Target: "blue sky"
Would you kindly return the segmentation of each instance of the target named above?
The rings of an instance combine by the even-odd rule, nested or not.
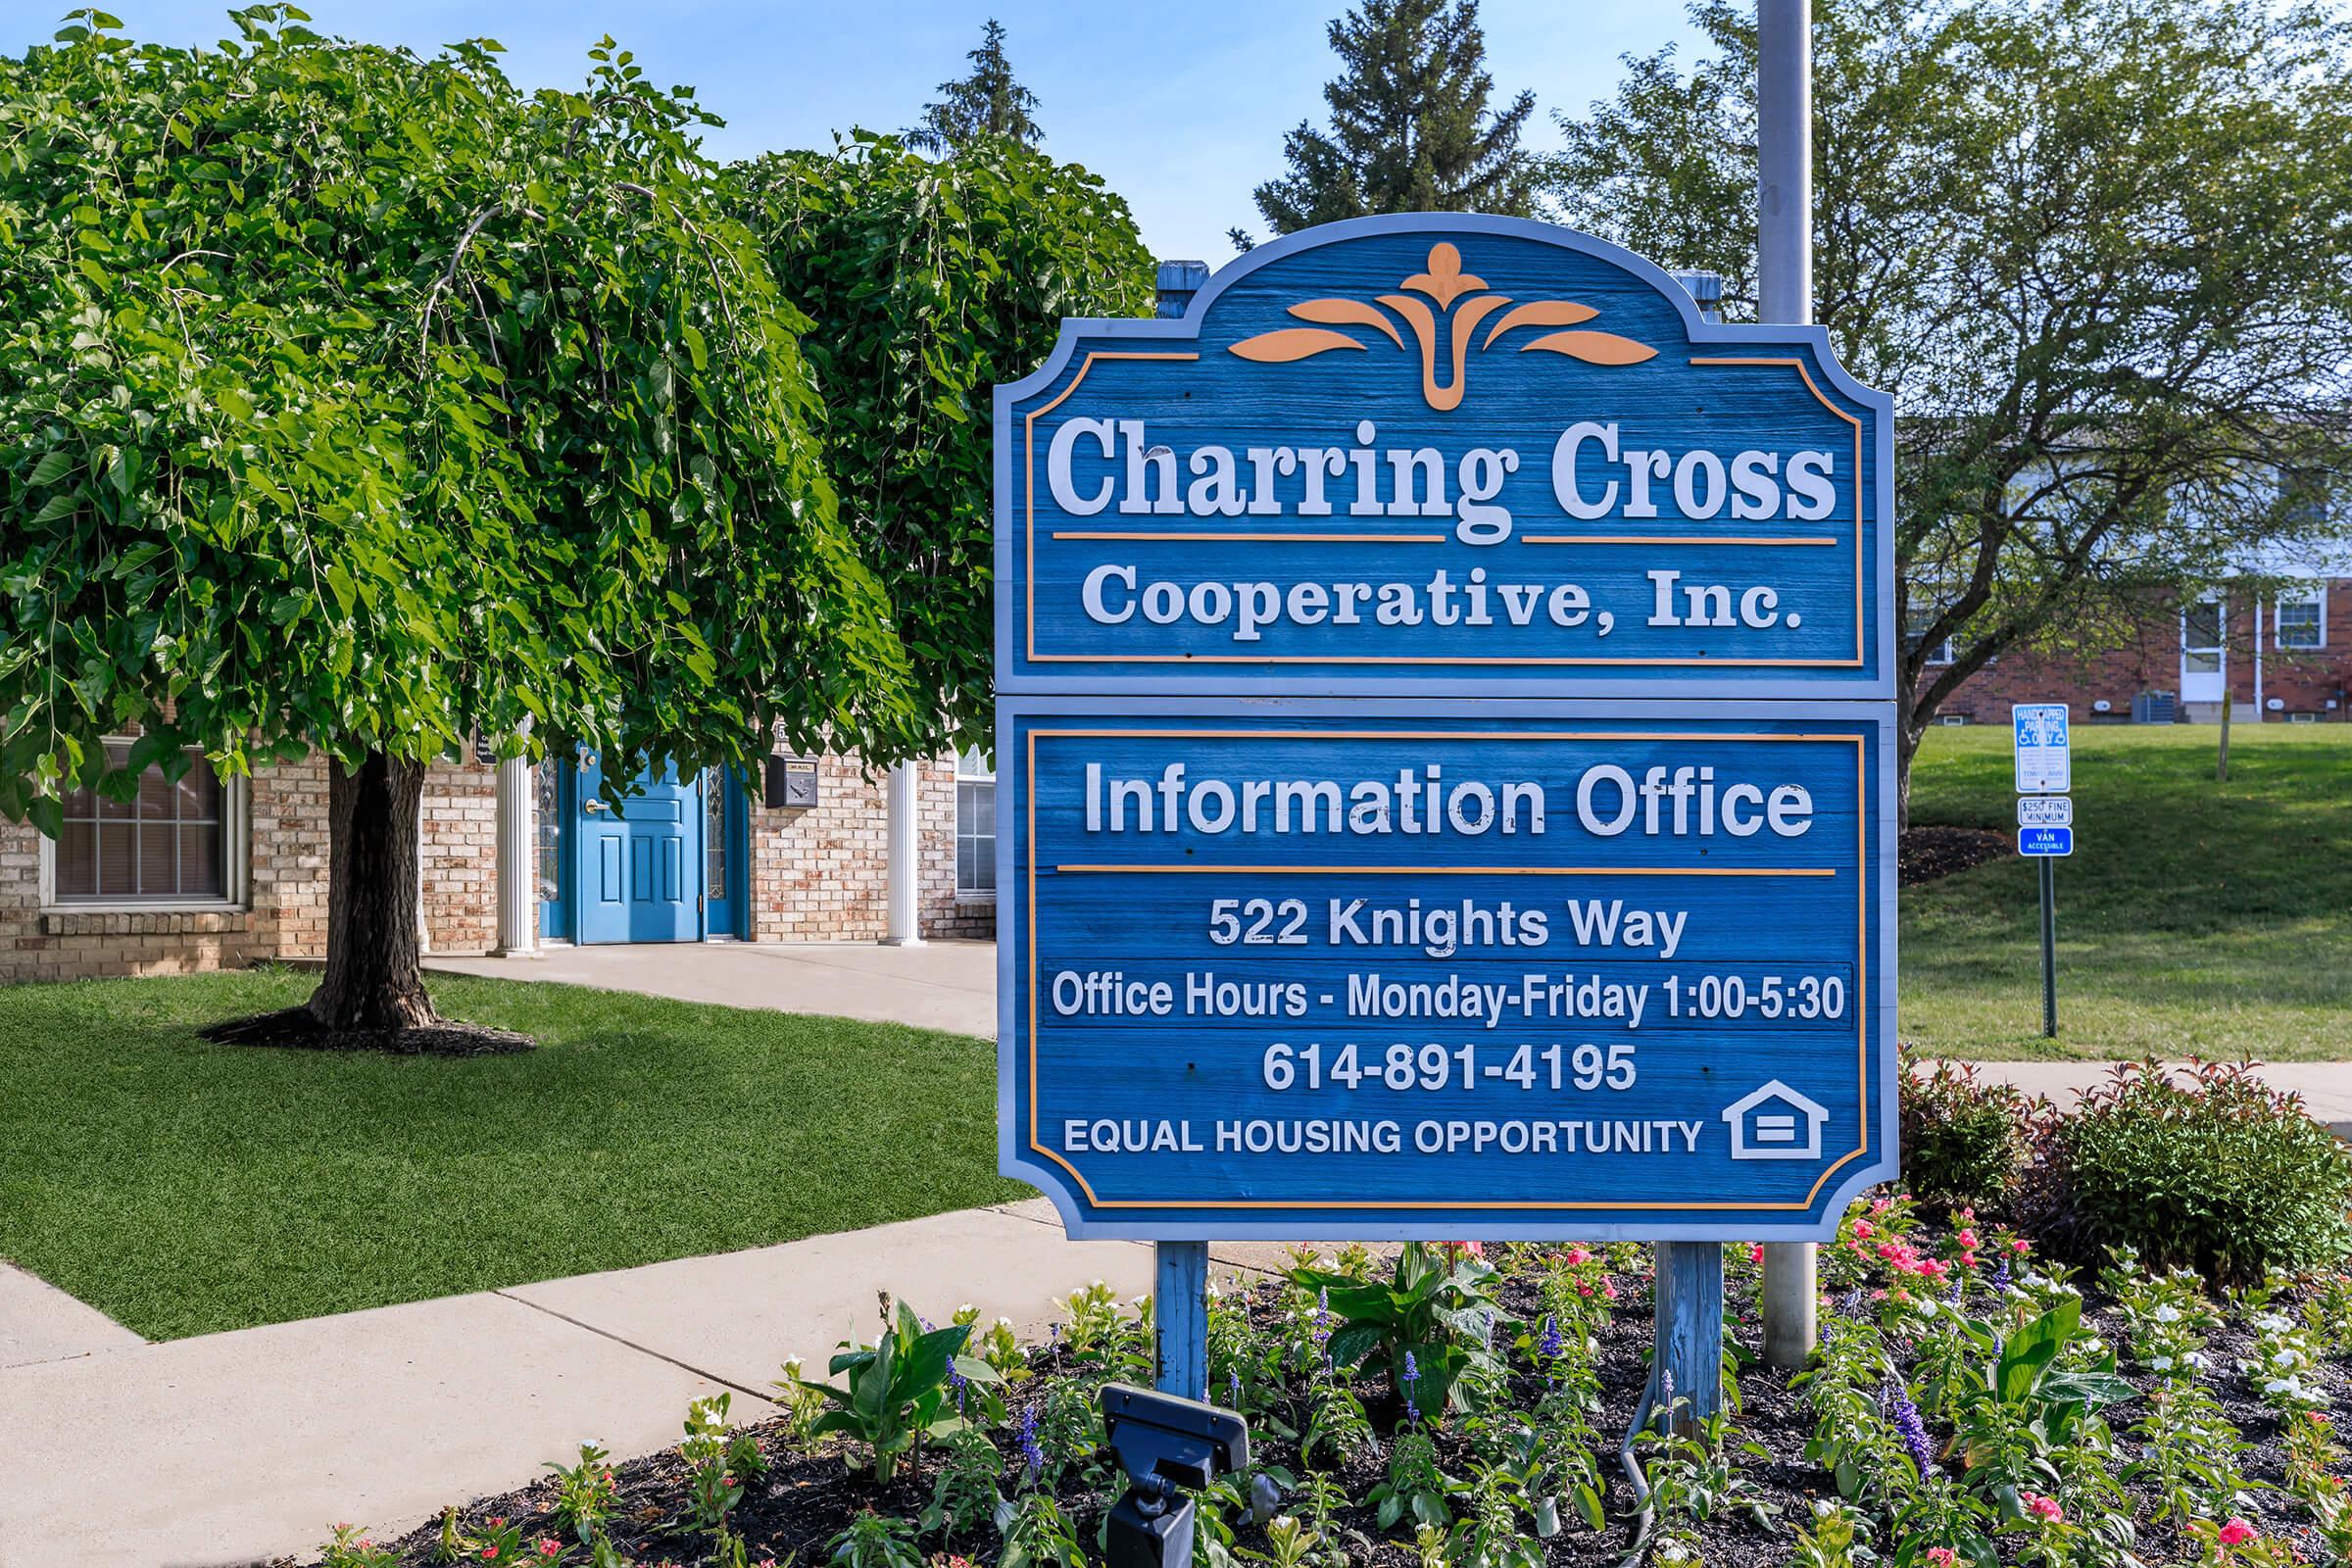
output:
[[[1016,72],[1040,97],[1049,152],[1090,166],[1129,200],[1155,254],[1222,262],[1232,254],[1223,231],[1236,222],[1262,231],[1249,192],[1281,170],[1281,136],[1302,118],[1322,119],[1321,86],[1335,70],[1324,27],[1342,0],[1209,0],[1190,10],[1126,0],[998,0],[994,5],[929,0],[757,4],[747,0],[584,0],[460,4],[450,0],[306,0],[320,30],[425,48],[459,37],[488,34],[506,45],[510,72],[525,86],[575,82],[589,45],[609,31],[662,83],[691,83],[729,125],[711,138],[714,151],[729,159],[770,149],[828,145],[837,127],[904,128],[941,81],[960,74],[986,16],[1004,21]],[[1498,99],[1529,87],[1540,100],[1534,146],[1554,145],[1548,112],[1562,106],[1577,112],[1614,86],[1620,53],[1695,42],[1675,0],[1486,0],[1481,12]],[[135,35],[181,43],[211,41],[229,31],[220,0],[101,0]],[[48,37],[69,0],[0,0],[0,54]]]

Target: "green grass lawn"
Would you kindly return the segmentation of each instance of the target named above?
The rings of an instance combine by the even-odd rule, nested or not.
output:
[[[2076,855],[2057,863],[2059,1038],[2041,1038],[2035,868],[2013,856],[1901,894],[1900,1035],[1936,1054],[1982,1057],[2185,1055],[2289,1060],[2352,1058],[2352,725],[2234,727],[2230,783],[2215,782],[2216,726],[2075,727]],[[1932,730],[1914,775],[1913,821],[2014,828],[2011,758],[2006,726]]]
[[[0,988],[0,1252],[149,1338],[170,1338],[766,1244],[1027,1196],[995,1173],[994,1049],[979,1040],[896,1026],[692,1004],[567,987],[434,976],[433,993],[450,1015],[533,1033],[540,1051],[461,1060],[209,1046],[198,1026],[300,1002],[316,977],[276,970],[184,978]]]

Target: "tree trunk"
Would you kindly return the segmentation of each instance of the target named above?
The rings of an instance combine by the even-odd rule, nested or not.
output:
[[[329,1030],[396,1030],[427,1026],[440,1021],[422,983],[417,905],[419,884],[418,832],[424,765],[370,752],[355,770],[329,759],[330,842],[326,967],[324,977],[307,1005],[318,1023]]]
[[[1908,716],[1899,717],[1895,734],[1896,746],[1895,814],[1898,837],[1908,831],[1913,767],[1918,748],[1924,735],[1924,729],[1914,728]]]
[[[2232,706],[2231,695],[2225,684],[2221,710],[2217,763],[2217,782],[2226,784],[2229,779],[2229,760]]]

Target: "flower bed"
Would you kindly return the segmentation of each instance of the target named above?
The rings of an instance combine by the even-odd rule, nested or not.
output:
[[[1637,1450],[1651,1501],[1645,1518],[1617,1448],[1639,1406],[1688,1413],[1687,1394],[1647,1388],[1651,1282],[1642,1247],[1410,1248],[1393,1264],[1357,1248],[1255,1286],[1226,1280],[1209,1312],[1212,1396],[1249,1415],[1255,1470],[1203,1494],[1198,1557],[1209,1568],[1383,1562],[1400,1568],[1513,1568],[1619,1561],[1905,1565],[2352,1562],[2352,1507],[2332,1422],[2352,1404],[2352,1273],[2327,1270],[2214,1295],[2192,1274],[2148,1269],[2128,1252],[2079,1276],[1963,1209],[1930,1225],[1906,1197],[1858,1203],[1821,1255],[1823,1350],[1794,1380],[1758,1363],[1752,1250],[1727,1246],[1726,1411],[1677,1439],[1644,1438]],[[933,1560],[1072,1568],[1099,1557],[1098,1526],[1120,1482],[1100,1446],[1094,1394],[1105,1380],[1147,1382],[1148,1310],[1096,1288],[1072,1296],[1047,1346],[1019,1348],[1006,1325],[925,1324],[906,1306],[834,1377],[781,1385],[787,1417],[732,1430],[721,1399],[696,1405],[678,1449],[612,1467],[595,1449],[524,1492],[475,1503],[388,1547],[343,1530],[325,1554],[333,1568],[448,1562],[687,1565],[839,1561],[857,1568],[907,1568]]]

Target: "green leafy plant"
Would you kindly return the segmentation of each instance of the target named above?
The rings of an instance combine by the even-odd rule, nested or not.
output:
[[[388,1547],[378,1544],[358,1526],[346,1523],[335,1525],[329,1540],[320,1546],[320,1568],[397,1568],[401,1560],[399,1554]]]
[[[740,1501],[749,1480],[764,1472],[766,1465],[753,1434],[731,1430],[728,1421],[731,1394],[725,1392],[691,1401],[678,1451],[688,1470],[688,1520],[695,1528],[723,1534],[729,1513]]]
[[[956,1536],[970,1535],[997,1522],[1004,1501],[998,1487],[1004,1471],[1004,1458],[986,1434],[968,1425],[947,1437],[942,1446],[942,1461],[930,1503],[919,1520],[922,1531]]]
[[[554,1473],[558,1493],[549,1512],[584,1545],[592,1544],[616,1505],[616,1481],[608,1450],[593,1443],[583,1443],[575,1465],[566,1466],[551,1461],[545,1467]]]
[[[913,1456],[924,1437],[943,1437],[964,1426],[964,1418],[955,1411],[947,1384],[951,1369],[972,1383],[995,1383],[999,1376],[988,1363],[960,1353],[972,1331],[967,1323],[926,1331],[910,1306],[900,1300],[894,1325],[867,1348],[849,1341],[830,1360],[830,1372],[844,1384],[808,1384],[833,1406],[810,1427],[813,1436],[840,1431],[868,1447],[877,1484],[889,1482],[902,1458]]]
[[[2089,1257],[2115,1246],[2132,1246],[2152,1267],[2188,1266],[2215,1280],[2252,1281],[2268,1270],[2332,1267],[2352,1251],[2352,1149],[2304,1112],[2297,1097],[2272,1091],[2242,1065],[2199,1064],[2183,1078],[2152,1061],[2121,1064],[2108,1084],[2084,1096],[2074,1114],[2044,1118],[2037,1128],[2039,1158],[2022,1204],[2035,1234],[2064,1254]]]
[[[1005,1534],[998,1568],[1088,1568],[1088,1560],[1069,1522],[1049,1492],[1034,1490],[1022,1494]]]
[[[1331,1332],[1326,1350],[1336,1364],[1361,1367],[1367,1375],[1390,1382],[1403,1399],[1425,1416],[1468,1403],[1460,1382],[1473,1363],[1494,1363],[1490,1338],[1501,1323],[1493,1294],[1495,1271],[1469,1251],[1405,1243],[1388,1283],[1357,1283],[1340,1272],[1301,1267],[1289,1270],[1289,1278],[1303,1291],[1317,1295],[1343,1323]]]
[[[1447,1497],[1456,1488],[1440,1470],[1435,1444],[1427,1430],[1416,1425],[1396,1435],[1391,1443],[1387,1478],[1367,1494],[1366,1501],[1375,1507],[1379,1529],[1387,1531],[1407,1515],[1419,1525],[1444,1530],[1450,1529],[1454,1515]]]
[[[1899,1112],[1904,1180],[1915,1197],[1938,1210],[1966,1206],[1996,1216],[2008,1210],[2030,1149],[2034,1102],[2010,1084],[1981,1082],[1973,1065],[1939,1058],[1925,1069],[1917,1058],[1905,1055],[1900,1076]]]
[[[829,1561],[843,1568],[922,1568],[922,1558],[914,1540],[915,1532],[912,1523],[868,1509],[860,1513],[829,1543]]]

